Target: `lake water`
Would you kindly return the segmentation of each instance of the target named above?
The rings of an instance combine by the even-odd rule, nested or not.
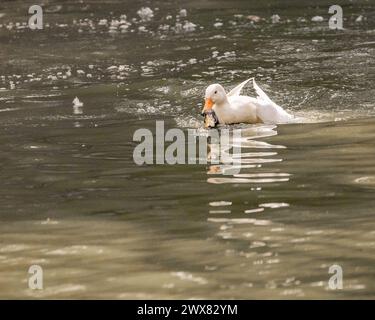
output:
[[[375,298],[374,248],[375,238],[375,6],[368,1],[342,1],[344,12],[344,30],[329,30],[328,4],[324,1],[268,1],[114,1],[44,2],[44,29],[32,31],[27,27],[29,1],[6,1],[0,3],[0,180],[0,298],[168,298],[256,299],[319,298]],[[253,76],[269,96],[292,113],[304,119],[297,123],[281,125],[239,125],[243,139],[239,173],[226,172],[224,165],[135,165],[133,133],[141,127],[154,131],[156,120],[164,120],[166,128],[197,129],[203,133],[203,119],[200,114],[205,86],[218,81],[228,89]],[[29,266],[41,265],[44,273],[44,291],[28,289]],[[343,272],[343,290],[333,290],[328,287],[329,267],[339,265]],[[143,6],[151,7],[154,17],[149,21],[140,21],[137,11]],[[84,107],[73,107],[72,102],[77,95]],[[256,15],[265,19],[252,23],[247,15]],[[323,16],[323,22],[311,22],[313,16]],[[270,21],[273,14],[280,15],[280,22]],[[250,85],[246,92],[253,95]]]

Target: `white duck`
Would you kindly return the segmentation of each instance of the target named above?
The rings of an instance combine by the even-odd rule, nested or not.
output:
[[[250,78],[237,86],[227,94],[224,88],[219,84],[213,84],[207,87],[205,94],[205,104],[203,112],[206,112],[213,109],[217,117],[220,124],[249,123],[272,123],[272,124],[289,122],[294,118],[281,107],[272,101],[258,86],[253,78]],[[253,80],[253,86],[256,92],[257,98],[240,95],[243,88],[250,80]]]

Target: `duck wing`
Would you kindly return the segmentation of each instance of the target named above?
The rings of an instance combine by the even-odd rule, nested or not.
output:
[[[227,95],[227,97],[239,96],[240,95],[243,88],[249,81],[254,79],[255,78],[250,78],[244,81],[240,84],[238,85],[230,91]]]
[[[263,101],[271,104],[275,104],[276,105],[267,95],[256,83],[254,77],[253,80],[253,86],[255,90],[257,95],[257,99],[259,99],[263,100]]]
[[[253,77],[253,86],[255,90],[257,95],[256,100],[257,98],[257,116],[265,123],[274,123],[272,124],[290,122],[293,118],[293,116],[286,112],[283,108],[279,106],[269,98],[265,92],[257,85]]]

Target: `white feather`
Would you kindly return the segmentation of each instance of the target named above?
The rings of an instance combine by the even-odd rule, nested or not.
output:
[[[206,91],[206,98],[210,98],[215,99],[219,93],[221,100],[216,99],[213,109],[218,117],[219,123],[223,124],[244,123],[255,123],[259,122],[276,124],[289,122],[294,118],[281,107],[274,103],[260,87],[255,82],[254,78],[250,78],[235,87],[227,95],[221,85],[216,84],[209,86]],[[241,92],[244,87],[250,80],[253,80],[253,86],[256,93],[256,97],[241,95]]]
[[[289,114],[281,107],[272,101],[262,89],[256,84],[255,79],[253,79],[253,86],[256,92],[257,96],[258,105],[257,106],[257,114],[260,119],[265,123],[283,123],[290,122],[293,118],[293,116]]]
[[[230,91],[227,95],[227,97],[235,96],[239,96],[243,88],[250,80],[254,79],[255,78],[251,78],[246,80],[245,81],[238,85]]]

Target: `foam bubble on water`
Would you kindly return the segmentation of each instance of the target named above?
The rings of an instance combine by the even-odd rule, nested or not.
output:
[[[198,284],[203,285],[207,284],[208,282],[205,278],[201,277],[195,276],[193,274],[183,271],[179,271],[177,272],[172,272],[172,275],[179,278],[181,280],[193,282]]]
[[[324,20],[325,19],[321,16],[315,16],[310,20],[313,22],[323,22]]]
[[[323,287],[328,283],[325,281],[316,281],[318,282],[314,282],[310,283],[310,286],[315,287]]]
[[[246,18],[252,22],[255,23],[259,22],[263,19],[261,17],[254,15],[248,15]]]
[[[0,112],[6,112],[19,110],[21,108],[7,108],[3,109],[0,109]],[[2,89],[3,88],[0,88],[1,91]],[[3,89],[5,90],[7,89],[5,88]],[[2,100],[1,98],[0,100]]]
[[[281,294],[282,295],[287,296],[291,296],[304,297],[305,295],[302,289],[297,288],[295,289],[287,289],[282,291]]]
[[[17,252],[27,250],[29,247],[29,245],[21,244],[11,244],[9,245],[4,245],[1,247],[0,248],[0,252],[3,253]]]
[[[86,251],[87,251],[88,247],[89,246],[83,245],[73,245],[71,246],[53,250],[47,252],[48,255],[72,255],[81,254]]]
[[[371,186],[374,186],[375,184],[375,176],[363,176],[365,177],[361,177],[354,180],[355,183]]]
[[[360,23],[363,22],[364,18],[361,14],[360,16],[357,17],[355,21],[356,23]]]
[[[228,201],[213,201],[215,202],[210,202],[209,205],[214,207],[221,206],[228,206],[232,205],[232,202]]]
[[[197,26],[197,25],[191,22],[187,21],[185,21],[185,24],[183,26],[183,30],[186,32],[191,32],[195,31],[195,30]]]
[[[45,225],[55,225],[60,223],[56,220],[52,220],[49,218],[48,218],[45,220],[40,222],[40,224]]]
[[[181,9],[179,13],[179,16],[182,17],[187,17],[187,10],[185,9]]]
[[[250,218],[230,218],[232,219],[226,218],[208,218],[207,221],[210,222],[219,223],[238,224],[251,224],[263,226],[271,224],[271,221],[267,220],[263,220]]]
[[[345,287],[346,290],[362,290],[366,289],[366,285],[362,284],[356,284],[352,283],[354,284],[346,284]]]
[[[209,213],[212,214],[229,214],[232,212],[229,210],[209,210]]]
[[[216,235],[221,238],[224,239],[234,239],[234,237],[232,233],[230,232],[218,232]]]
[[[143,32],[147,32],[147,30],[145,26],[139,26],[138,29],[138,31]]]
[[[280,208],[289,207],[289,204],[287,203],[262,203],[264,204],[260,204],[259,207],[268,208],[273,208],[271,209]]]
[[[153,10],[148,7],[143,7],[137,11],[138,16],[140,17],[142,21],[151,21],[154,16]]]
[[[27,296],[28,295],[35,296],[35,295],[42,296],[53,296],[66,294],[70,294],[87,290],[87,287],[83,285],[71,284],[66,284],[54,286],[49,286],[46,288],[42,290],[36,291],[30,290],[26,291]],[[33,291],[32,293],[30,292]]]
[[[83,103],[77,98],[79,97],[75,97],[75,98],[72,103],[73,103],[73,107],[82,107],[83,105]]]
[[[250,249],[263,247],[266,246],[266,243],[261,241],[253,241],[250,245],[249,247]]]
[[[275,14],[271,16],[271,22],[274,24],[279,23],[281,19],[279,15],[277,14]]]
[[[256,208],[254,209],[249,209],[244,211],[244,213],[248,214],[255,213],[259,213],[264,211],[264,208]]]

